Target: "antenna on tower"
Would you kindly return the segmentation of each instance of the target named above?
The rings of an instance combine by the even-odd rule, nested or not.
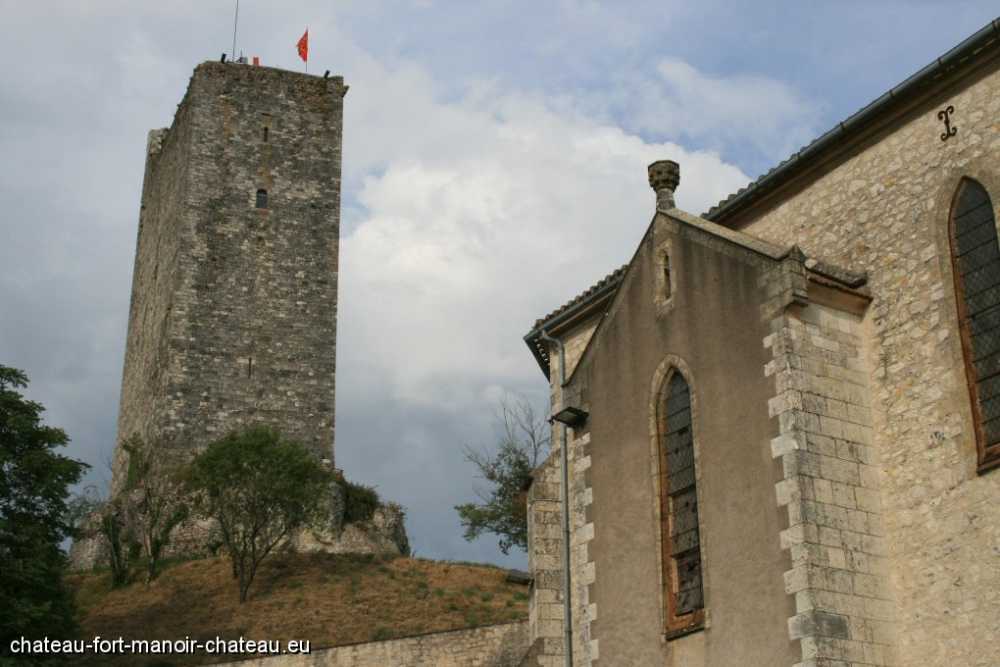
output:
[[[236,42],[237,30],[239,7],[239,0],[236,0],[234,23],[233,38],[232,49],[231,53],[234,60],[236,60]]]

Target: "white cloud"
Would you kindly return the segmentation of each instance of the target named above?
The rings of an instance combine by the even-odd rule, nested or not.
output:
[[[714,132],[730,140],[744,138],[756,142],[762,152],[769,152],[791,143],[800,145],[811,133],[811,124],[817,122],[818,109],[785,83],[762,76],[752,75],[738,75],[726,77],[715,77],[702,73],[688,63],[675,59],[664,59],[657,67],[657,72],[665,85],[664,94],[676,110],[679,120],[692,136],[702,137]]]
[[[663,137],[734,153],[745,153],[748,148],[754,161],[769,163],[784,158],[813,139],[820,125],[822,107],[782,81],[756,74],[736,73],[715,77],[678,58],[660,58],[652,69],[620,73],[607,89],[589,94],[584,101],[593,114],[614,118],[626,128],[649,137]]]
[[[555,102],[540,96],[500,90],[486,84],[471,87],[468,95],[450,102],[436,100],[430,75],[411,66],[398,69],[372,68],[347,98],[346,159],[370,166],[357,197],[363,209],[355,228],[341,243],[341,373],[353,375],[351,344],[365,347],[364,373],[371,374],[372,357],[397,400],[438,403],[448,383],[476,390],[492,383],[523,385],[541,378],[521,338],[533,321],[628,259],[653,213],[653,195],[646,182],[645,166],[654,159],[671,158],[682,164],[679,204],[697,212],[747,182],[747,176],[712,153],[688,150],[671,143],[651,144],[625,131],[567,110],[566,98]],[[404,114],[403,122],[395,122],[386,114]]]

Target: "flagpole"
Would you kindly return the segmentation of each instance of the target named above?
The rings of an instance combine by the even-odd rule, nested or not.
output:
[[[238,20],[239,0],[236,0],[236,6],[234,19],[234,23],[233,40],[231,57],[234,62],[236,61],[236,46],[237,26]]]
[[[305,62],[305,73],[308,74],[308,53],[307,51],[307,56],[304,62]],[[308,35],[309,29],[307,24],[306,34]]]

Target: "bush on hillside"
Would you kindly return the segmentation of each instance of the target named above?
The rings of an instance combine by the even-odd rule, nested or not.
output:
[[[345,509],[344,523],[356,523],[370,520],[381,502],[376,490],[372,487],[342,479],[340,483],[343,489]]]
[[[218,521],[225,549],[231,559],[234,575],[239,581],[239,600],[243,603],[261,562],[297,529],[312,522],[323,509],[322,499],[327,496],[333,477],[323,464],[302,444],[284,439],[277,430],[261,426],[256,426],[229,435],[212,443],[191,462],[189,483],[195,494],[197,514]]]

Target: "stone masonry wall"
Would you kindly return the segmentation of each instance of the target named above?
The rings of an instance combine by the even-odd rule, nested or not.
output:
[[[798,243],[806,253],[868,275],[873,302],[870,308],[871,329],[865,336],[871,370],[866,371],[872,398],[873,446],[861,451],[875,459],[853,463],[876,467],[881,473],[883,520],[893,593],[898,603],[898,664],[937,667],[996,665],[1000,642],[1000,514],[1000,470],[977,475],[975,442],[960,342],[947,227],[952,198],[963,175],[979,180],[988,190],[1000,221],[1000,75],[995,64],[926,104],[868,146],[827,169],[811,183],[767,210],[737,224],[741,230],[775,243]],[[938,109],[952,104],[957,134],[942,142]]]
[[[529,630],[532,643],[538,642],[536,661],[533,665],[550,667],[561,663],[563,654],[563,627],[564,611],[563,606],[561,504],[561,488],[558,450],[554,450],[545,463],[536,470],[528,496],[528,551],[529,571],[533,578],[529,609]]]
[[[588,667],[599,658],[598,640],[591,637],[591,624],[597,617],[597,603],[591,601],[591,588],[596,579],[596,565],[590,553],[589,544],[594,538],[595,528],[589,510],[594,499],[589,472],[591,464],[589,432],[578,436],[570,429],[571,437],[568,450],[570,465],[569,492],[570,508],[570,550],[572,598],[573,646],[574,665]]]
[[[789,637],[801,642],[802,660],[798,667],[898,665],[892,656],[894,607],[891,600],[882,523],[878,470],[874,464],[869,395],[862,346],[861,319],[856,315],[813,303],[805,305],[792,298],[789,308],[770,320],[772,332],[763,342],[774,354],[764,373],[775,378],[776,394],[769,402],[769,414],[779,419],[779,436],[771,442],[772,454],[782,462],[785,478],[776,485],[777,502],[788,509],[788,528],[781,534],[782,546],[791,552],[792,569],[785,573],[785,590],[795,597],[796,615],[789,619]],[[763,279],[773,299],[788,302],[787,293],[773,276]],[[785,261],[777,272],[793,269],[794,259]]]
[[[270,657],[224,664],[237,664],[244,667],[518,667],[529,647],[527,622],[521,622],[448,632],[444,632],[378,642],[373,642],[313,651],[307,655]]]
[[[173,294],[178,281],[177,270],[182,235],[179,228],[181,203],[185,198],[191,139],[190,135],[189,108],[185,100],[177,110],[173,132],[164,129],[150,131],[147,143],[145,172],[139,218],[128,329],[118,421],[119,440],[136,433],[145,438],[151,437],[161,419],[168,378],[163,371],[167,365]],[[116,493],[122,480],[123,451],[116,448],[114,465]]]
[[[195,450],[231,429],[255,422],[270,423],[312,448],[321,458],[333,459],[334,390],[342,109],[346,89],[340,77],[324,78],[267,68],[206,62],[197,67],[171,128],[151,135],[139,231],[119,423],[119,441],[136,431],[147,438],[170,437],[175,446]],[[123,459],[120,451],[116,456],[116,484],[120,484]],[[266,208],[255,205],[259,188],[267,191]]]
[[[534,579],[529,612],[532,645],[538,642],[537,665],[555,667],[564,664],[564,626],[561,452],[563,434],[561,425],[553,423],[551,436],[552,448],[547,461],[537,470],[528,498],[528,521],[529,569]],[[588,545],[595,535],[589,511],[593,498],[589,473],[590,461],[590,435],[583,431],[579,435],[567,427],[570,489],[569,493],[570,555],[573,658],[574,665],[590,665],[598,656],[598,642],[590,637],[590,623],[597,618],[597,605],[590,602],[590,591],[596,575],[596,567],[589,554]],[[599,315],[560,335],[566,350],[566,378],[570,377],[600,321]],[[550,406],[561,406],[565,391],[569,405],[579,403],[579,389],[560,386],[559,355],[550,347]]]
[[[529,607],[529,624],[532,643],[539,642],[537,656],[531,664],[546,667],[556,667],[564,663],[564,644],[563,549],[561,487],[561,436],[556,435],[556,426],[553,440],[556,444],[545,463],[537,470],[528,498],[529,568],[534,580]],[[589,432],[577,437],[572,429],[568,429],[570,473],[570,550],[574,665],[591,665],[599,656],[598,641],[590,636],[591,622],[597,618],[597,605],[590,600],[591,585],[595,582],[596,566],[590,555],[588,546],[594,536],[594,525],[588,514],[593,497],[588,470],[591,462],[589,453],[590,439]]]

